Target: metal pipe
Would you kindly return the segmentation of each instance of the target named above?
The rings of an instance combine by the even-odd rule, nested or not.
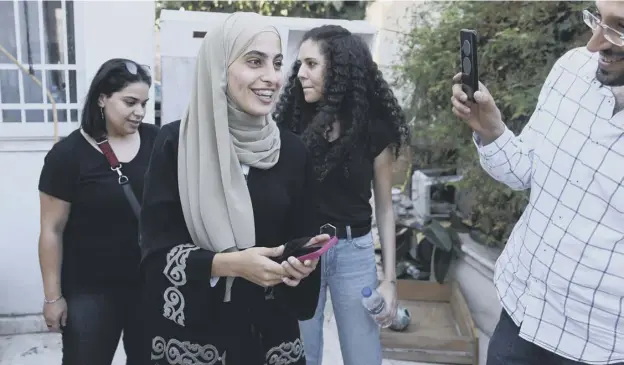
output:
[[[25,67],[12,55],[0,44],[0,51],[3,53],[15,64],[25,73],[29,75],[34,82],[41,88],[45,90],[48,98],[52,106],[53,123],[54,137],[55,144],[58,140],[58,118],[57,114],[56,103],[52,94],[47,88],[44,89],[42,83],[34,74],[31,74],[29,70]]]

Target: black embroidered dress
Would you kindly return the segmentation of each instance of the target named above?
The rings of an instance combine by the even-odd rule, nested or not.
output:
[[[145,359],[147,364],[242,365],[273,365],[306,364],[297,321],[312,318],[317,304],[320,285],[320,268],[294,288],[281,284],[269,291],[239,277],[234,280],[230,302],[223,302],[225,281],[221,279],[211,283],[211,269],[214,253],[193,245],[183,216],[179,195],[177,175],[178,138],[180,121],[163,126],[157,138],[146,175],[141,220],[142,272],[144,276],[146,295],[146,335],[150,343],[150,350]],[[248,183],[255,219],[256,246],[274,247],[294,238],[316,235],[320,229],[313,223],[314,203],[314,178],[307,150],[302,141],[290,132],[282,130],[280,160],[270,170],[249,169]]]

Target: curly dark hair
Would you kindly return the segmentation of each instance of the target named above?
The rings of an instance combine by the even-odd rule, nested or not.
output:
[[[301,136],[311,152],[315,171],[319,180],[323,180],[327,173],[347,159],[364,154],[352,152],[362,147],[370,151],[372,134],[380,130],[386,130],[390,139],[390,144],[396,159],[400,149],[408,140],[409,130],[404,114],[395,96],[372,57],[369,47],[362,39],[341,26],[333,25],[324,25],[310,30],[304,35],[302,43],[308,40],[316,41],[325,60],[325,70],[323,99],[316,103],[309,103],[305,101],[301,83],[297,76],[302,62],[296,61],[273,115],[274,120],[280,125]],[[324,137],[335,121],[340,121],[341,135],[335,142],[330,142]]]

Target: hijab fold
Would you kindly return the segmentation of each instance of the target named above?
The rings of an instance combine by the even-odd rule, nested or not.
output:
[[[255,246],[255,228],[252,204],[241,164],[260,169],[269,169],[277,163],[280,153],[281,142],[279,129],[269,115],[258,117],[247,114],[227,96],[227,74],[229,66],[246,51],[257,35],[263,32],[272,32],[279,36],[277,29],[269,24],[267,18],[254,13],[237,12],[216,23],[204,38],[197,58],[194,78],[188,107],[181,121],[178,156],[178,180],[181,205],[187,227],[194,244],[201,248],[217,253],[238,251]],[[229,301],[233,278],[227,278],[225,301]]]

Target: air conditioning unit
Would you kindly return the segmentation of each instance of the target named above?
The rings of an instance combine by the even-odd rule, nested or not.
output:
[[[417,170],[412,174],[411,189],[411,199],[414,211],[413,214],[421,218],[423,222],[429,222],[432,218],[442,219],[446,219],[450,217],[450,213],[457,207],[458,193],[458,189],[454,186],[446,184],[457,182],[461,180],[462,176],[456,174],[456,169],[442,168]]]

